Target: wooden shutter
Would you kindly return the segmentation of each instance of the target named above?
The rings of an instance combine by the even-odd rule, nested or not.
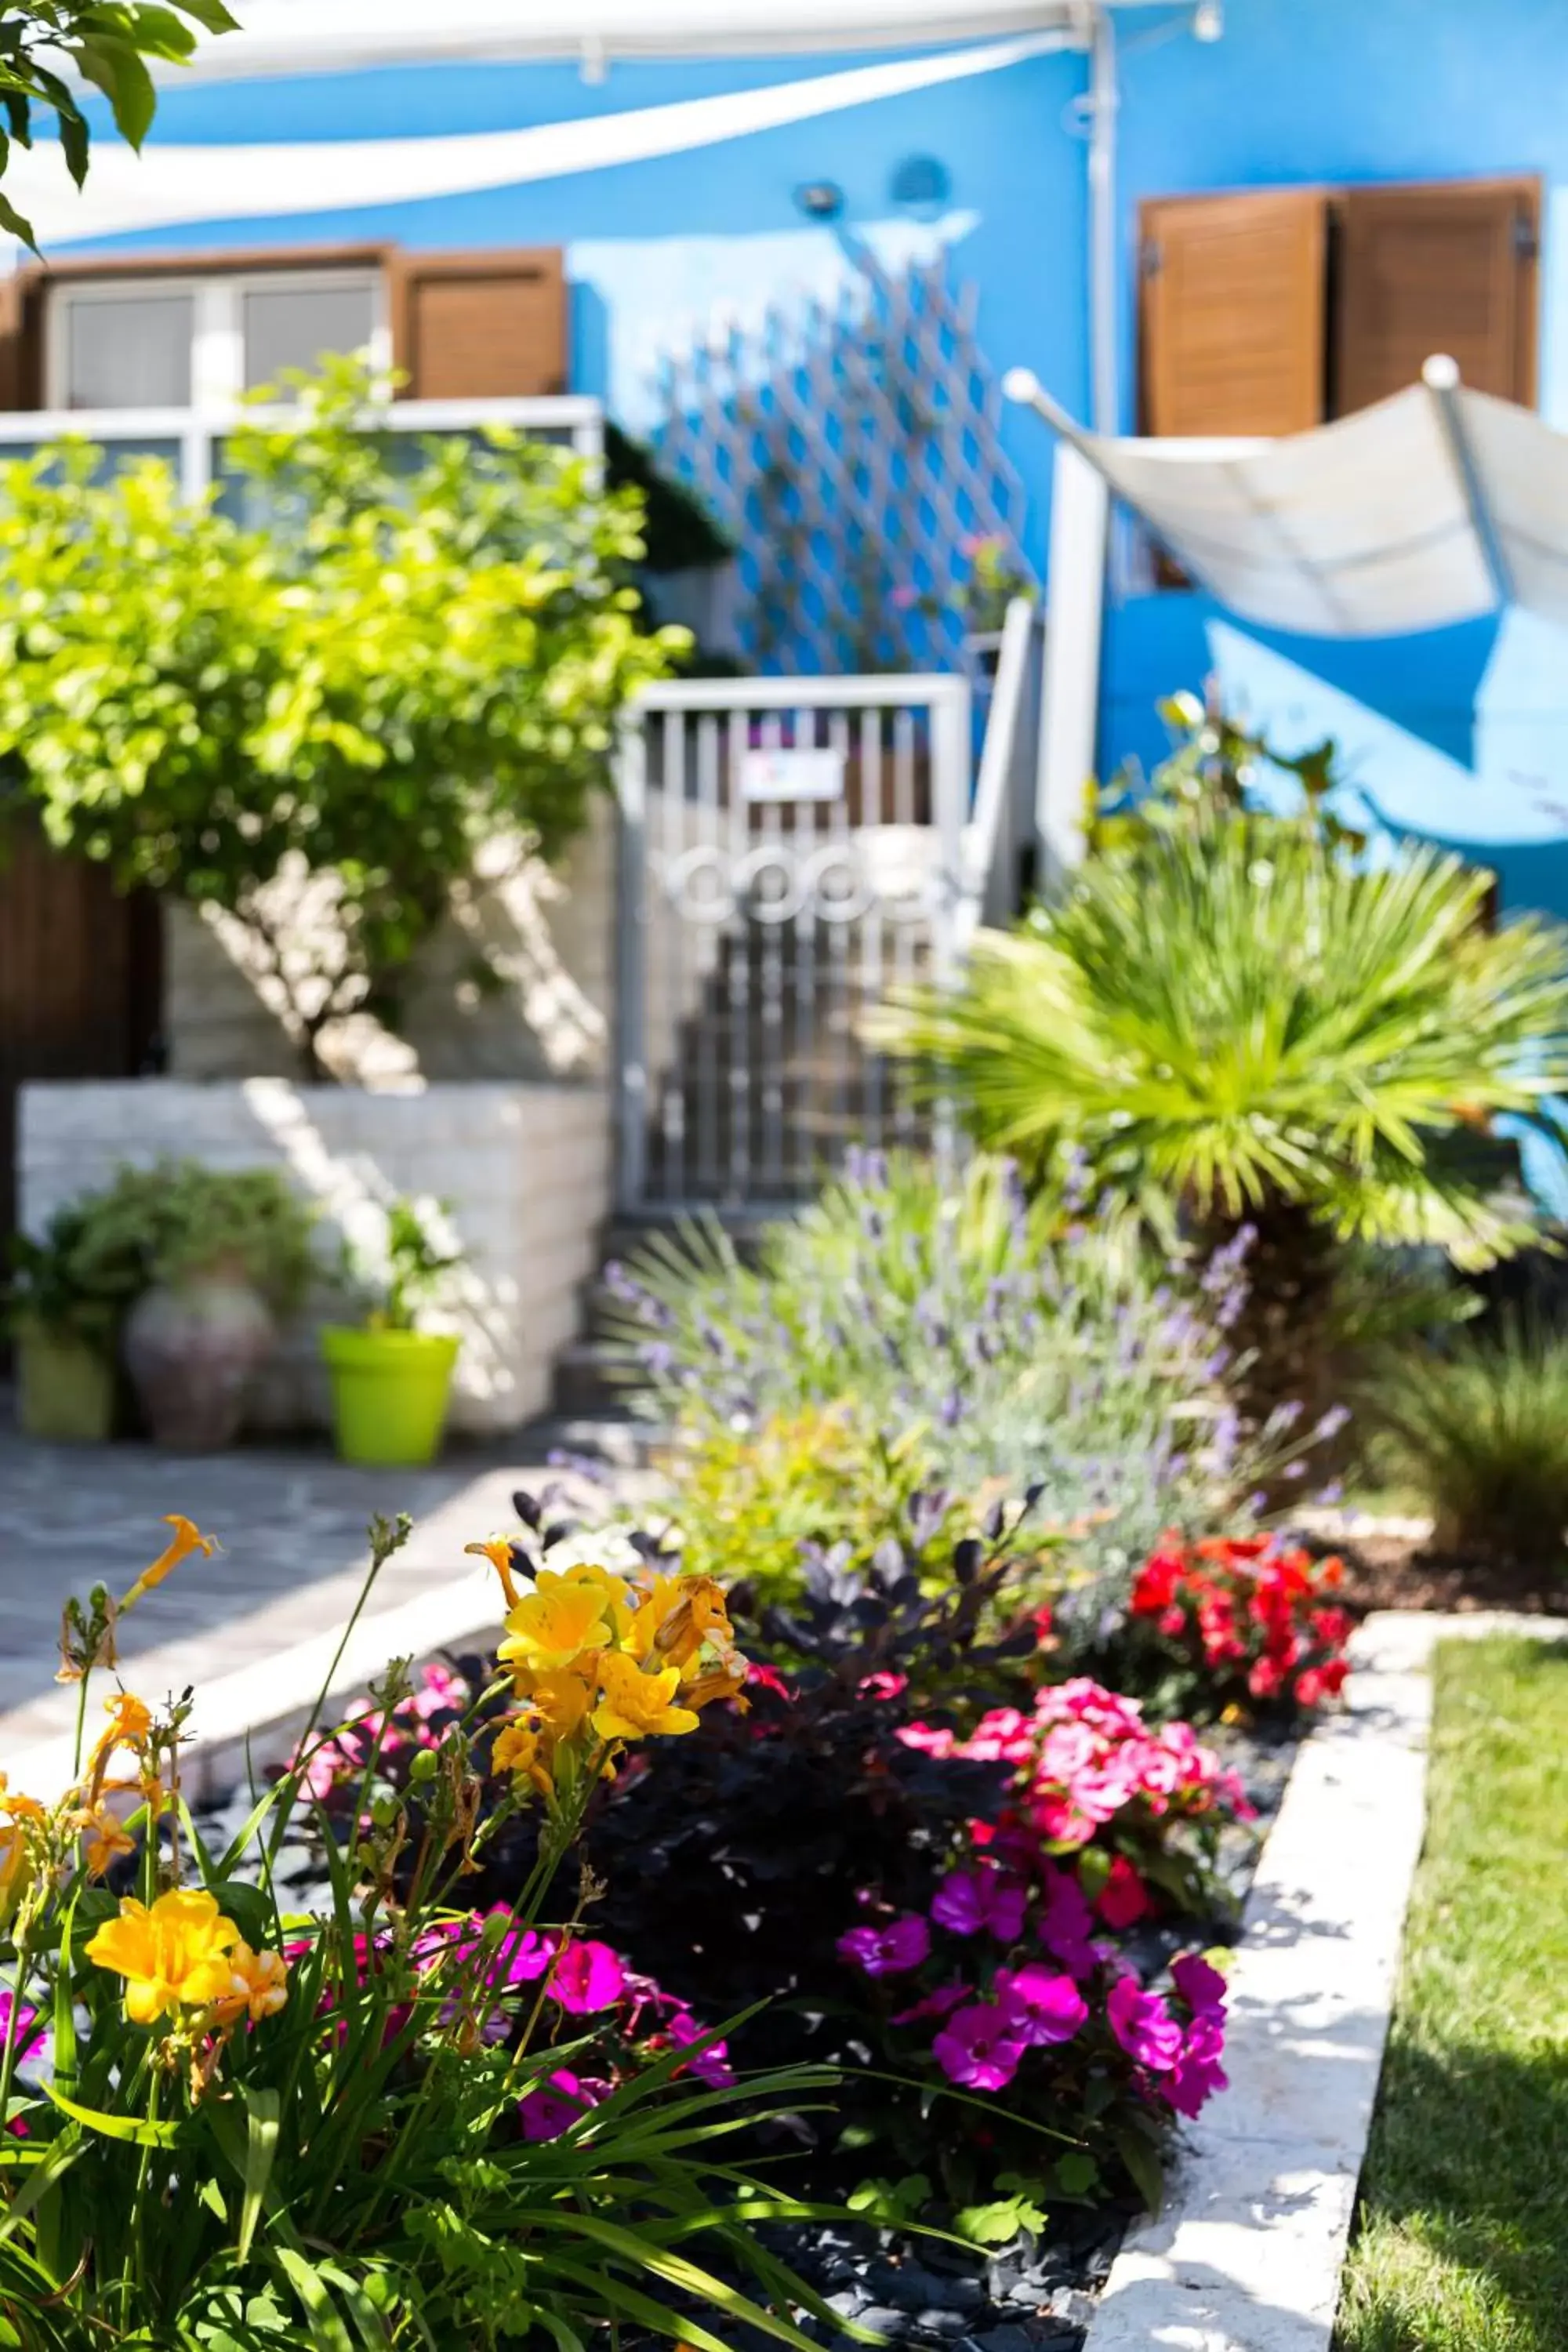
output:
[[[42,272],[30,265],[0,280],[0,411],[15,412],[37,409],[42,402]]]
[[[1336,290],[1333,414],[1348,414],[1417,382],[1424,361],[1440,352],[1457,360],[1465,384],[1531,405],[1535,398],[1536,288],[1540,208],[1539,182],[1521,180],[1347,189],[1336,201],[1334,239]]]
[[[1309,428],[1322,420],[1325,380],[1326,197],[1318,188],[1152,201],[1141,208],[1143,429],[1159,436],[1283,435]]]
[[[393,258],[391,282],[395,360],[408,375],[407,394],[426,399],[547,395],[567,390],[567,304],[563,256],[559,248],[459,255],[398,254]]]

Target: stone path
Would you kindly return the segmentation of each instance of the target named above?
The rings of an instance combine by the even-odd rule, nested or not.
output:
[[[365,1528],[373,1514],[408,1511],[416,1521],[411,1541],[387,1564],[369,1601],[370,1612],[408,1612],[421,1601],[433,1626],[446,1614],[474,1619],[477,1562],[463,1556],[464,1541],[512,1527],[511,1489],[561,1475],[548,1466],[549,1434],[522,1433],[509,1447],[455,1451],[440,1467],[417,1472],[353,1470],[321,1451],[246,1448],[215,1457],[178,1457],[145,1446],[45,1447],[19,1439],[9,1428],[0,1431],[0,1759],[66,1731],[74,1709],[73,1693],[54,1684],[61,1604],[100,1580],[120,1593],[163,1548],[163,1514],[181,1511],[223,1546],[211,1559],[190,1558],[123,1622],[121,1657],[146,1697],[256,1668],[342,1626],[358,1593],[367,1558]],[[453,1622],[438,1640],[476,1633],[479,1624]]]

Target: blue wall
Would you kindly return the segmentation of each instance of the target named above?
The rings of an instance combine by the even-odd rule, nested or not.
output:
[[[577,287],[576,379],[634,425],[649,421],[649,371],[672,334],[718,303],[745,316],[776,297],[832,293],[848,269],[834,232],[804,222],[792,193],[803,180],[831,178],[846,190],[847,222],[892,260],[946,243],[957,275],[979,284],[981,338],[996,369],[1025,362],[1078,415],[1088,411],[1082,57],[1066,52],[684,152],[475,194],[326,211],[290,210],[285,177],[276,215],[121,236],[110,246],[194,249],[221,242],[295,244],[374,235],[424,247],[559,242]],[[1568,417],[1568,0],[1226,0],[1224,39],[1209,47],[1191,39],[1185,8],[1132,10],[1121,16],[1121,319],[1126,420],[1132,423],[1135,215],[1140,197],[1231,186],[1540,171],[1549,186],[1543,258],[1542,406],[1555,423]],[[1113,597],[1107,617],[1100,765],[1159,755],[1154,698],[1217,669],[1231,693],[1289,744],[1336,732],[1370,805],[1396,824],[1469,845],[1499,862],[1509,895],[1568,908],[1568,666],[1557,634],[1519,616],[1391,645],[1329,645],[1245,632],[1195,595]],[[611,114],[838,73],[871,60],[839,57],[613,66],[598,85],[566,65],[447,66],[172,89],[163,100],[153,143],[320,142],[495,131]],[[1027,552],[1043,568],[1052,448],[1042,427],[1014,411],[1005,437],[1031,492]],[[940,158],[952,183],[942,220],[922,223],[890,200],[895,166],[918,153]]]

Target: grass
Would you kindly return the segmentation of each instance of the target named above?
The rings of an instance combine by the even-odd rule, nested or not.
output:
[[[1337,2352],[1563,2352],[1568,2346],[1568,1646],[1494,1640],[1444,1644],[1438,1653],[1426,1848],[1416,1880],[1394,2023],[1363,2185],[1363,2210],[1342,2289]]]

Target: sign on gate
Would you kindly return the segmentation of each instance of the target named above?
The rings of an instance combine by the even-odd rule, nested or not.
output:
[[[619,766],[621,827],[618,1022],[620,1195],[623,1207],[774,1207],[807,1198],[852,1142],[916,1141],[920,1117],[895,1091],[888,1067],[861,1044],[862,1017],[894,986],[946,971],[953,958],[971,756],[969,685],[957,677],[669,681],[647,688],[629,717]]]

